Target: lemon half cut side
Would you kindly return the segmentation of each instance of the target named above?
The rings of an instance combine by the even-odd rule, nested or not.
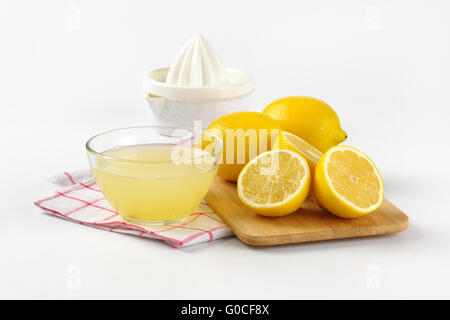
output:
[[[317,164],[315,170],[314,188],[315,194],[320,204],[330,212],[337,216],[344,218],[357,218],[368,214],[376,210],[381,206],[384,196],[384,188],[381,176],[377,168],[370,158],[356,148],[348,146],[336,146],[329,149],[322,157]]]
[[[275,217],[282,216],[292,213],[301,207],[308,194],[310,185],[310,172],[308,164],[304,157],[297,153],[287,150],[281,149],[279,150],[274,150],[263,153],[251,160],[243,169],[238,177],[237,186],[238,195],[242,202],[260,215]]]

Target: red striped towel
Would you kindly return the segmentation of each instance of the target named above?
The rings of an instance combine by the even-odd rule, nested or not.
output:
[[[196,210],[184,221],[172,224],[151,226],[132,223],[126,221],[110,206],[97,186],[90,171],[78,171],[57,176],[52,180],[57,190],[55,194],[35,202],[35,204],[47,213],[84,225],[95,227],[110,231],[135,235],[144,238],[156,239],[173,247],[181,247],[231,236],[233,234],[220,217],[203,201]]]

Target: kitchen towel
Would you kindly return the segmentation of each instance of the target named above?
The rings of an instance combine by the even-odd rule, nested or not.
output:
[[[219,216],[203,201],[195,211],[183,221],[177,223],[161,225],[147,225],[131,223],[124,220],[109,204],[98,187],[90,171],[78,171],[76,172],[66,172],[53,178],[52,182],[56,190],[53,195],[37,201],[33,203],[41,208],[46,213],[77,223],[109,231],[130,234],[145,238],[155,239],[176,248],[219,239],[233,235],[231,231]]]

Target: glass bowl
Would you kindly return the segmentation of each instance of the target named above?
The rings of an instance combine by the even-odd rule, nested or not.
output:
[[[219,137],[207,132],[197,132],[188,128],[165,126],[143,126],[112,130],[92,137],[86,144],[87,153],[90,166],[99,187],[110,204],[125,220],[136,223],[147,224],[161,224],[177,222],[184,219],[195,210],[207,193],[216,175],[223,145]]]

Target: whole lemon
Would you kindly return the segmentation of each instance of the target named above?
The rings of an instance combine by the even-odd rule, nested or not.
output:
[[[310,97],[286,97],[277,100],[269,104],[262,112],[271,117],[279,122],[283,130],[294,134],[306,141],[322,152],[324,152],[330,148],[342,142],[347,138],[347,134],[341,129],[339,119],[335,111],[326,103],[318,99]]]
[[[273,143],[277,137],[280,130],[280,124],[270,117],[258,112],[237,112],[220,117],[211,123],[207,130],[221,138],[224,144],[222,157],[222,162],[219,167],[218,175],[224,179],[232,181],[236,181],[245,164],[258,155],[266,151],[270,150]]]

